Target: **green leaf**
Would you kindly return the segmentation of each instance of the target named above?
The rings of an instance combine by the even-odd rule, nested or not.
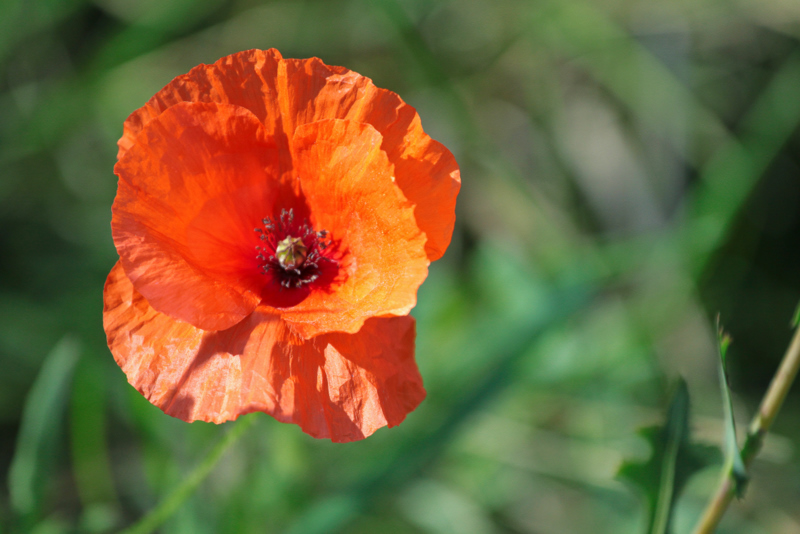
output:
[[[680,378],[668,409],[665,425],[645,428],[639,432],[651,446],[652,454],[647,462],[626,462],[621,466],[617,476],[642,490],[646,498],[648,509],[648,524],[647,533],[652,534],[664,534],[669,532],[674,505],[680,493],[692,475],[709,465],[715,461],[716,449],[690,442],[689,418],[690,406],[688,389],[685,381]]]
[[[749,478],[742,457],[740,449],[737,444],[736,427],[730,391],[730,385],[727,372],[727,350],[731,342],[730,336],[724,332],[720,324],[720,320],[718,315],[717,320],[717,332],[720,363],[719,369],[725,419],[725,443],[726,469],[730,466],[730,471],[734,481],[734,487],[737,497],[742,497]]]
[[[800,324],[800,303],[798,303],[798,305],[794,313],[792,320],[791,325],[793,328],[797,328]]]
[[[64,410],[67,404],[73,372],[79,357],[79,343],[68,335],[58,343],[45,359],[41,369],[26,399],[15,451],[9,471],[9,486],[12,508],[21,515],[28,516],[36,511],[41,494],[45,474],[54,456],[54,449],[60,441],[58,437],[62,427]]]

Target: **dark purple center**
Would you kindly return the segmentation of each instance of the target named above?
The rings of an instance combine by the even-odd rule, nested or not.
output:
[[[326,262],[337,263],[332,259],[326,256],[325,251],[330,244],[327,231],[314,231],[307,220],[295,221],[293,210],[281,210],[280,217],[274,220],[268,217],[263,219],[264,229],[254,228],[259,235],[263,245],[256,247],[257,257],[262,274],[272,276],[274,281],[284,288],[298,288],[315,281],[320,277],[322,264]]]

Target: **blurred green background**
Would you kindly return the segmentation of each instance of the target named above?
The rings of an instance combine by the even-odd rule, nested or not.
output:
[[[230,450],[202,485],[160,529],[166,533],[641,533],[646,521],[642,495],[614,477],[623,459],[645,460],[650,451],[636,429],[661,422],[670,388],[679,374],[686,378],[693,401],[692,424],[697,441],[719,445],[723,432],[713,320],[718,312],[734,340],[730,352],[734,405],[741,428],[746,428],[791,336],[789,322],[800,295],[800,3],[790,0],[308,0],[0,0],[0,532],[113,533],[141,518],[192,471],[231,427],[171,420],[130,388],[106,347],[102,324],[102,286],[117,256],[109,233],[116,147],[124,119],[175,76],[239,50],[276,47],[287,57],[318,57],[366,75],[418,108],[426,131],[451,149],[461,165],[463,183],[453,244],[419,291],[417,357],[429,397],[402,425],[349,445],[318,441],[263,414]],[[794,392],[755,466],[747,498],[731,506],[720,533],[800,533],[800,397]],[[677,505],[675,532],[689,532],[718,481],[718,464],[695,476]]]

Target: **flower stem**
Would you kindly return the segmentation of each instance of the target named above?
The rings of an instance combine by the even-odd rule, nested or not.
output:
[[[203,480],[207,477],[224,454],[244,433],[255,422],[255,417],[251,416],[243,418],[236,422],[232,429],[218,442],[201,463],[162,501],[135,524],[125,530],[120,534],[148,534],[152,532],[171,516],[197,488]]]
[[[749,467],[761,448],[765,437],[776,417],[800,369],[800,328],[798,328],[776,374],[773,379],[757,413],[752,422],[744,445],[742,449],[742,458],[745,466]],[[735,487],[732,469],[732,465],[728,465],[724,471],[723,476],[715,494],[705,511],[693,534],[709,534],[713,533],[723,516],[735,494]]]

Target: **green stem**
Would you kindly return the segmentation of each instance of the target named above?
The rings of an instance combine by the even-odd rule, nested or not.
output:
[[[761,448],[765,437],[776,417],[800,369],[800,329],[797,329],[789,347],[775,376],[762,402],[758,413],[754,418],[749,430],[742,452],[742,456],[745,466],[749,467]],[[735,484],[733,476],[733,467],[730,463],[726,467],[716,492],[706,509],[693,534],[709,534],[713,533],[732,500],[735,494]]]
[[[253,416],[241,418],[233,427],[214,447],[200,464],[162,501],[138,522],[122,532],[121,534],[148,534],[152,532],[171,516],[197,488],[200,484],[210,473],[224,454],[244,433],[253,423],[257,419]]]

